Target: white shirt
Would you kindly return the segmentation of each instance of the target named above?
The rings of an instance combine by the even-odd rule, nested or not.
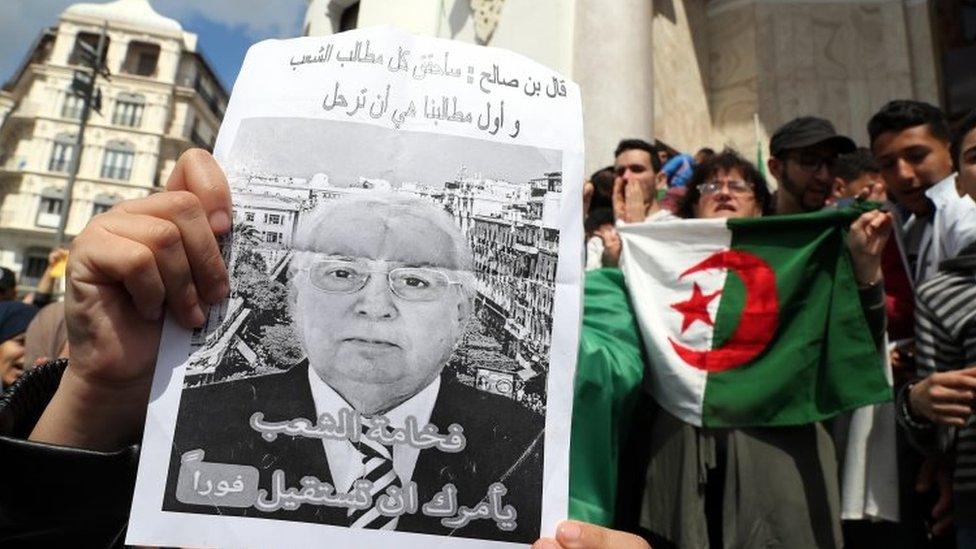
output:
[[[906,243],[906,254],[917,253],[917,262],[912,277],[915,284],[919,284],[937,272],[940,262],[957,256],[961,250],[976,239],[976,203],[968,195],[960,196],[956,188],[956,174],[952,174],[927,190],[925,194],[933,202],[934,212],[928,220],[918,220],[914,214],[903,225],[904,233],[909,236],[916,231],[922,231],[917,236],[917,249],[913,249],[912,243]],[[925,223],[924,227],[916,227],[916,223]]]
[[[354,481],[363,477],[365,457],[350,441],[324,438],[322,440],[333,484],[337,492],[349,492]],[[439,392],[440,380],[438,376],[433,382],[415,395],[383,415],[390,421],[389,428],[404,428],[407,417],[413,416],[421,428],[429,423],[431,414]],[[316,411],[316,418],[326,412],[335,418],[339,418],[339,412],[342,408],[353,410],[351,406],[333,389],[322,380],[311,366],[308,369],[310,386]],[[393,468],[403,485],[410,481],[421,450],[405,444],[395,444],[393,448]],[[444,429],[444,425],[437,428]]]

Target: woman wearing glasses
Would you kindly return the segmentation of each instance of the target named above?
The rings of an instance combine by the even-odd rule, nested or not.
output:
[[[687,192],[677,212],[680,217],[701,219],[758,217],[772,214],[773,199],[765,180],[760,172],[749,162],[733,151],[726,150],[697,167],[688,185]]]
[[[641,526],[681,547],[750,547],[763,545],[762,540],[778,539],[790,547],[831,546],[830,509],[812,509],[804,499],[804,492],[794,487],[819,484],[810,480],[832,473],[823,470],[817,458],[818,453],[832,448],[820,448],[808,430],[789,428],[712,429],[695,427],[657,408],[649,435],[651,449],[641,513]],[[687,186],[688,191],[677,212],[682,218],[699,219],[759,217],[772,214],[773,198],[761,173],[749,162],[733,151],[726,150],[698,166]],[[824,539],[807,540],[805,532],[816,532]]]

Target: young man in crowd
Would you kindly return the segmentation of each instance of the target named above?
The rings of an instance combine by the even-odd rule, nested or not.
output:
[[[899,393],[899,419],[914,444],[924,453],[949,458],[954,462],[952,494],[953,518],[957,532],[957,546],[961,549],[976,547],[976,493],[970,480],[976,471],[971,465],[976,428],[973,422],[973,395],[976,388],[976,308],[971,306],[976,295],[976,241],[963,248],[958,257],[941,261],[938,272],[918,287],[916,314],[917,359],[920,378],[905,385]],[[976,198],[976,110],[960,124],[950,146],[951,156],[957,170],[956,187],[964,204]],[[943,493],[943,501],[948,503],[948,495]]]
[[[912,100],[896,100],[886,104],[869,120],[868,127],[871,148],[885,182],[888,197],[895,203],[895,236],[910,285],[915,290],[936,272],[941,261],[956,256],[963,248],[976,239],[976,204],[960,195],[954,176],[948,124],[943,113],[936,106]],[[900,438],[898,453],[903,538],[923,543],[922,536],[946,534],[952,522],[947,471],[932,460],[925,462]],[[908,371],[912,369],[910,345],[906,345],[897,353],[896,372],[906,370],[899,362],[906,362]],[[928,498],[937,498],[930,493],[937,484],[939,495],[933,505],[918,493],[929,493]]]
[[[871,147],[886,184],[888,194],[898,206],[900,217],[896,224],[896,231],[911,272],[912,281],[917,285],[936,272],[939,262],[957,255],[963,248],[976,239],[976,204],[963,198],[957,188],[950,148],[949,129],[944,115],[937,107],[917,101],[897,100],[888,103],[872,117],[868,124]]]
[[[657,200],[657,187],[666,186],[667,176],[661,170],[662,165],[653,145],[641,139],[626,139],[621,141],[615,151],[613,199],[614,214],[619,223],[636,223],[670,217],[670,213],[663,210]]]
[[[662,186],[666,186],[667,175],[662,172],[657,152],[652,144],[640,139],[623,139],[618,145],[614,153],[615,161],[613,169],[615,175],[612,193],[613,216],[617,223],[637,223],[674,218],[671,212],[663,208],[657,198],[657,189]],[[603,232],[604,249],[602,253],[604,266],[618,266],[621,249],[620,239],[614,230]]]
[[[854,142],[846,137],[838,135],[830,121],[813,117],[801,117],[786,123],[774,133],[770,141],[771,156],[768,161],[769,173],[780,183],[776,196],[776,213],[782,215],[817,211],[823,208],[834,187],[833,169],[840,154],[852,153],[856,148]]]

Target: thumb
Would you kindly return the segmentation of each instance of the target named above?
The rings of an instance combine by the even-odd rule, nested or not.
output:
[[[650,549],[648,543],[643,539],[635,535],[590,524],[574,521],[563,521],[557,529],[556,540],[564,549]]]

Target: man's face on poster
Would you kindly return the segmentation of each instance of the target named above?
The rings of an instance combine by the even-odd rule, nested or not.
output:
[[[462,240],[424,216],[422,212],[395,206],[354,204],[340,209],[332,209],[327,222],[312,235],[307,249],[302,252],[304,267],[295,278],[294,322],[313,370],[362,414],[383,413],[422,390],[440,374],[461,334],[470,306],[459,275]]]

